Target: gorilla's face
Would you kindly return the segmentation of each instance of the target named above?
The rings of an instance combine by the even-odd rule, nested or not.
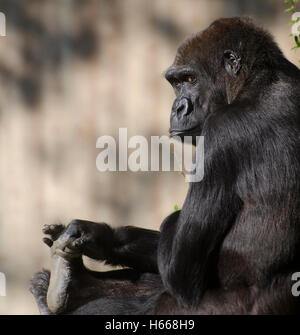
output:
[[[203,126],[207,117],[217,110],[232,102],[230,98],[233,94],[227,88],[233,89],[240,79],[239,74],[241,67],[241,58],[237,52],[230,50],[223,49],[223,47],[210,50],[212,56],[210,57],[206,46],[212,44],[211,37],[209,33],[209,29],[196,35],[179,47],[174,63],[165,73],[165,77],[173,87],[176,97],[172,107],[170,122],[170,137],[179,136],[182,140],[184,136],[192,136],[194,144],[197,135],[201,135]],[[193,48],[189,47],[193,44]]]
[[[166,72],[165,76],[172,86],[175,92],[176,98],[173,104],[170,119],[170,136],[196,136],[201,134],[202,125],[209,108],[207,90],[205,83],[198,70],[189,66],[173,66]]]

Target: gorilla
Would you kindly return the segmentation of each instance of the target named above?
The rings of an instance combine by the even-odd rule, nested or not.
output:
[[[127,226],[114,229],[104,223],[74,220],[68,225],[50,225],[44,227],[44,242],[51,247],[52,261],[51,273],[45,270],[34,275],[30,288],[42,314],[291,314],[300,313],[300,299],[291,294],[292,274],[300,269],[300,70],[286,59],[270,34],[254,24],[249,18],[235,18],[218,19],[204,30],[193,35],[180,45],[173,63],[164,75],[175,91],[176,98],[172,107],[170,121],[170,136],[204,136],[205,155],[204,178],[199,182],[191,183],[182,209],[174,212],[163,221],[159,231]],[[122,265],[124,269],[105,272],[94,272],[84,268],[82,255],[114,265]]]

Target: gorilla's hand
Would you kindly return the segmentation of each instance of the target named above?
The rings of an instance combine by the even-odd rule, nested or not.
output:
[[[82,220],[73,220],[66,227],[60,224],[58,225],[49,225],[43,227],[43,232],[51,237],[42,239],[47,245],[51,247],[53,253],[67,259],[79,257],[83,254],[89,257],[97,259],[103,259],[105,255],[109,250],[109,246],[112,241],[112,231],[110,227],[103,223],[98,223]]]

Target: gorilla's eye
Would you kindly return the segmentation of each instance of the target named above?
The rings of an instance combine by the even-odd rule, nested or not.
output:
[[[188,82],[191,83],[195,82],[196,80],[196,78],[192,76],[189,76],[187,79]]]
[[[175,80],[174,82],[173,80],[173,85],[177,87],[180,86],[181,82],[177,80]]]

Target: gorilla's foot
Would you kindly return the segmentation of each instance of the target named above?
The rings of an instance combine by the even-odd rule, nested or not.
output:
[[[70,244],[70,236],[64,232],[53,242],[51,249],[51,268],[50,281],[47,296],[47,304],[50,311],[55,314],[60,313],[66,310],[71,286],[71,282],[74,271],[75,271],[83,267],[82,259],[80,251],[75,248],[67,248]],[[47,234],[51,235],[51,232],[47,231]]]

